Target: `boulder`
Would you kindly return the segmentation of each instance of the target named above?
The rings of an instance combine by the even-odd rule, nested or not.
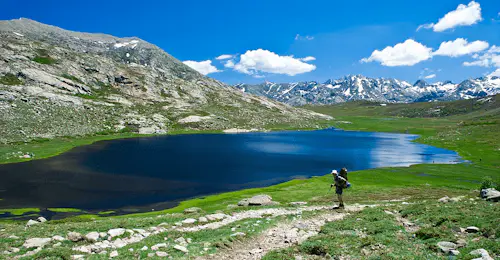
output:
[[[457,248],[457,245],[454,243],[446,241],[440,241],[442,242],[438,242],[437,245],[441,250],[443,252],[447,254],[451,251],[449,250],[453,250]]]
[[[244,199],[240,201],[239,201],[237,205],[240,206],[247,206],[249,205],[249,201],[248,199]]]
[[[450,249],[449,254],[455,256],[457,256],[461,253],[457,250],[451,250]]]
[[[495,201],[495,202],[500,200],[500,191],[498,191],[494,188],[489,188],[487,189],[482,189],[480,193],[481,197],[489,201]]]
[[[189,252],[187,248],[183,246],[179,245],[175,245],[174,248],[175,249],[182,252],[187,253]]]
[[[189,214],[194,213],[198,213],[202,211],[201,208],[195,207],[190,207],[192,208],[188,208],[184,210],[184,213]]]
[[[443,203],[448,203],[450,200],[451,199],[447,196],[441,198],[437,201]]]
[[[158,243],[160,244],[153,245],[151,248],[151,250],[155,251],[159,249],[159,248],[166,247],[167,247],[167,244],[165,243]]]
[[[474,226],[471,226],[467,227],[465,231],[468,233],[475,233],[479,232],[479,228]]]
[[[195,224],[193,223],[197,222],[197,220],[192,218],[189,218],[182,221],[183,224]]]
[[[30,219],[27,223],[26,226],[28,227],[38,224],[40,224],[40,222],[33,220]]]
[[[208,222],[208,219],[205,217],[201,217],[197,220],[201,223],[205,223]]]
[[[248,200],[249,206],[253,206],[270,205],[272,202],[272,197],[268,195],[258,195],[253,197]]]
[[[57,241],[63,241],[66,239],[64,237],[57,235],[56,235],[52,237],[52,240]]]
[[[173,241],[183,246],[186,246],[188,243],[184,237],[180,237],[176,239]]]
[[[168,255],[168,253],[166,252],[161,251],[157,251],[156,254],[156,256],[161,257],[167,257]]]
[[[222,213],[216,213],[214,214],[206,215],[207,220],[212,221],[221,220],[227,217],[228,216]]]
[[[100,236],[98,232],[91,232],[85,235],[85,239],[90,242],[96,242],[99,238]]]
[[[67,236],[68,240],[72,241],[73,242],[77,242],[83,240],[83,236],[80,233],[76,232],[69,232]]]
[[[47,219],[41,216],[42,217],[37,218],[37,221],[41,223],[47,222]]]
[[[108,231],[109,236],[112,237],[120,236],[124,234],[125,233],[125,229],[121,228],[115,228],[117,229],[112,229]]]
[[[493,260],[493,259],[486,250],[481,248],[482,249],[477,249],[470,252],[471,255],[476,256],[480,256],[480,258],[476,258],[473,260]]]
[[[26,240],[22,247],[29,248],[35,248],[42,247],[46,245],[51,242],[52,239],[50,238],[33,238]]]
[[[110,257],[113,258],[118,256],[119,255],[117,251],[115,251],[117,250],[113,251],[110,253]]]

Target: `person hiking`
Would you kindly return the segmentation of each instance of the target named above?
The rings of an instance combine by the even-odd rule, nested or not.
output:
[[[332,172],[331,173],[334,179],[334,184],[331,184],[331,187],[335,186],[335,191],[337,195],[339,203],[338,207],[334,207],[334,209],[344,208],[343,197],[342,199],[343,189],[350,187],[347,176],[347,170],[346,168],[342,168],[339,174],[336,170],[332,170]]]

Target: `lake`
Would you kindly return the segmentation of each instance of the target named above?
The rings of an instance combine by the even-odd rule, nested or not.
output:
[[[143,209],[172,207],[182,200],[205,195],[254,187],[266,186],[294,179],[328,174],[331,170],[346,167],[350,171],[389,166],[405,166],[422,163],[455,163],[461,159],[455,152],[412,142],[418,136],[412,135],[347,131],[328,129],[315,131],[288,131],[261,133],[175,135],[105,141],[73,149],[56,157],[20,163],[0,165],[0,208],[47,207],[67,207],[91,210],[143,207]]]

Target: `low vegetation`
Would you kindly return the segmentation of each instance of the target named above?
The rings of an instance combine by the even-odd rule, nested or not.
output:
[[[6,73],[6,74],[0,77],[0,84],[9,85],[22,85],[23,83],[17,76],[11,73]]]

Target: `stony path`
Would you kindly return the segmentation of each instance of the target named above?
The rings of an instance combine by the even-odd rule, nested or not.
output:
[[[325,223],[340,220],[344,218],[350,212],[362,210],[366,206],[360,205],[358,206],[348,206],[344,211],[338,211],[330,210],[308,219],[303,219],[299,218],[293,221],[279,224],[275,227],[271,228],[254,238],[245,240],[241,242],[236,242],[231,248],[220,251],[214,255],[198,257],[197,260],[207,259],[208,260],[230,260],[234,259],[243,260],[251,260],[260,259],[269,252],[276,249],[280,249],[301,243],[310,237],[318,234],[322,227]]]

